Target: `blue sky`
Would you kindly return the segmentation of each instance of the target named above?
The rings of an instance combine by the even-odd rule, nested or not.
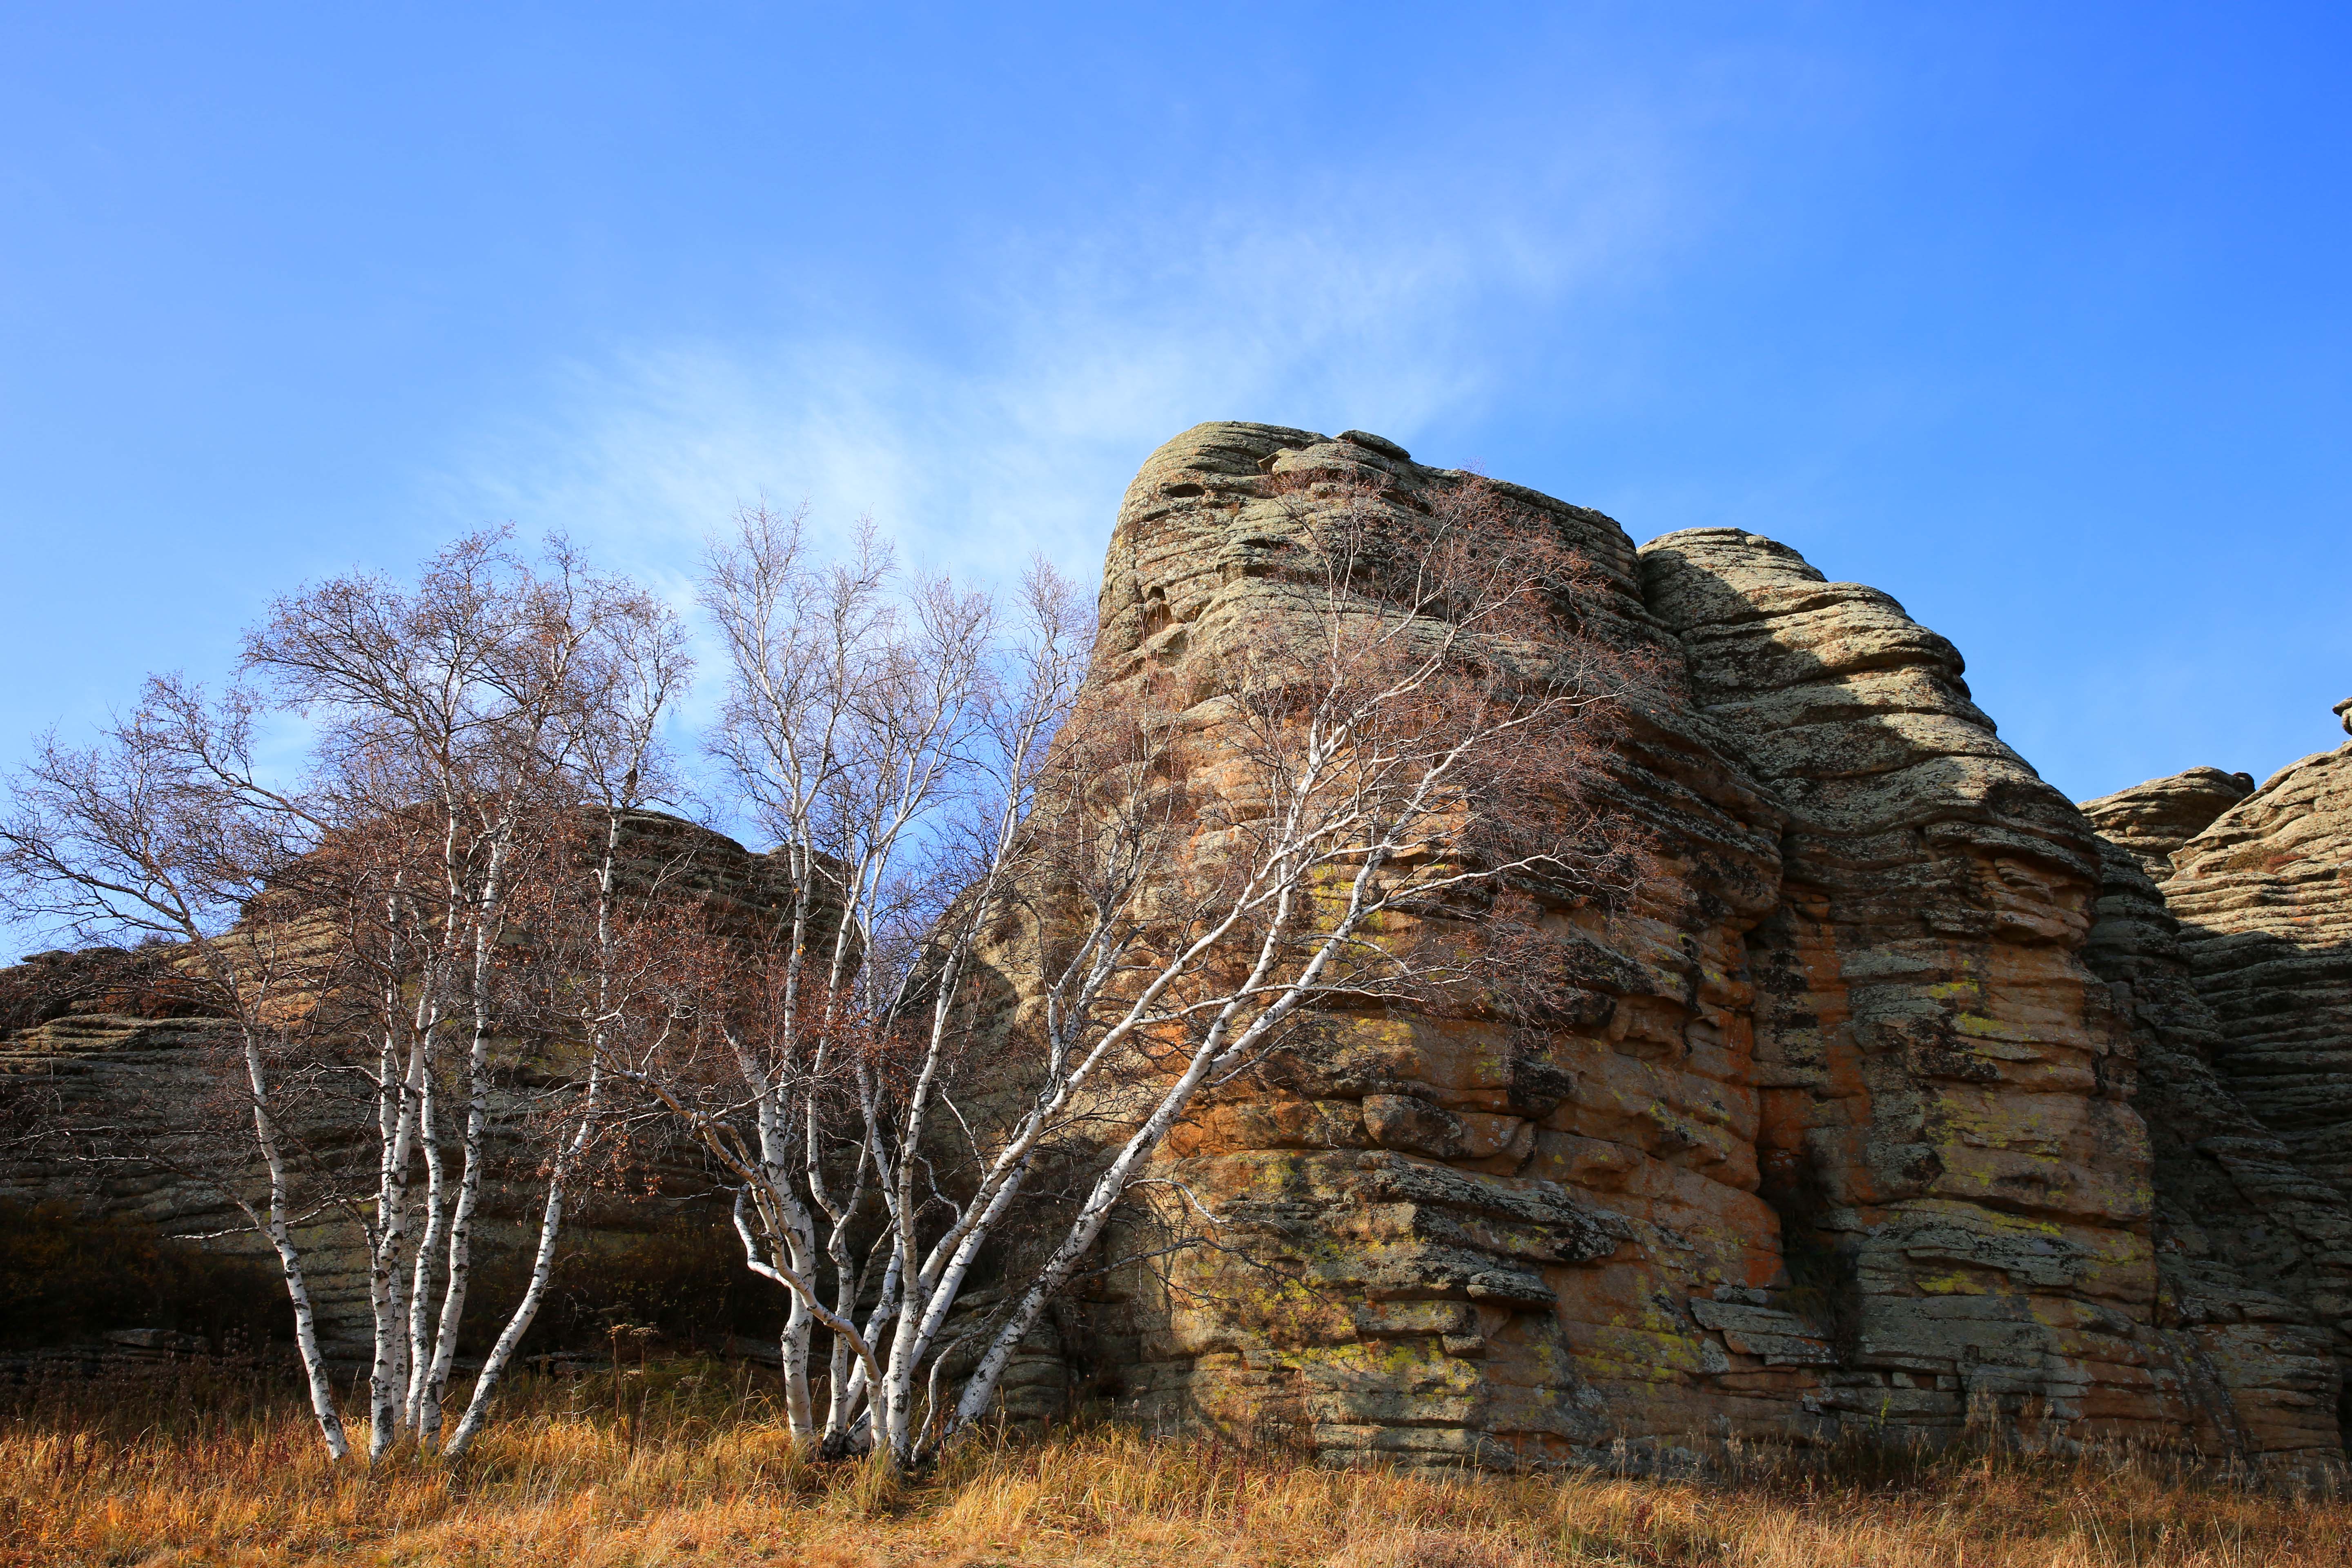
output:
[[[2352,15],[2340,5],[1756,4],[1017,7],[0,5],[0,763],[51,722],[74,735],[155,668],[215,674],[269,596],[353,564],[400,570],[466,527],[562,528],[674,589],[738,500],[808,499],[836,527],[868,510],[921,562],[989,574],[1039,549],[1091,581],[1124,482],[1152,446],[1202,418],[1384,432],[1432,463],[1474,466],[1612,512],[1635,535],[1736,523],[1793,543],[1831,576],[1882,586],[1963,648],[1979,699],[2044,775],[2080,797],[2203,762],[2263,773],[2342,740],[2327,707],[2352,691],[2352,356],[2347,98]]]

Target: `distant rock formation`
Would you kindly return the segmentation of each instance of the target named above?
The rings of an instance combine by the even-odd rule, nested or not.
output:
[[[222,1066],[236,1053],[236,1026],[190,1004],[194,992],[173,973],[170,944],[37,954],[0,972],[0,1202],[84,1204],[150,1223],[167,1237],[202,1236],[217,1248],[267,1258],[268,1249],[225,1193],[205,1174],[140,1157],[141,1147],[194,1107],[224,1101]],[[658,867],[671,895],[698,901],[721,928],[755,920],[782,897],[770,866],[730,839],[675,817],[645,811],[623,820],[623,879],[640,882]],[[362,1355],[372,1333],[364,1247],[332,1211],[309,1215],[297,1228],[327,1352],[339,1360]],[[527,1256],[537,1221],[536,1172],[497,1169],[488,1185],[477,1233],[486,1274]],[[593,1193],[575,1207],[572,1246],[611,1246],[672,1223],[681,1205],[676,1194],[633,1205]],[[314,1094],[295,1098],[284,1114],[306,1158],[331,1158],[348,1141],[347,1127],[320,1124]],[[708,1184],[667,1163],[651,1174],[688,1194]],[[68,1140],[53,1135],[67,1129],[100,1131]],[[537,1070],[517,1061],[501,1071]]]
[[[2253,778],[2245,773],[2229,773],[2213,767],[2198,767],[2083,803],[2081,808],[2107,842],[2133,855],[2150,879],[2160,882],[2173,875],[2175,852],[2255,789]]]

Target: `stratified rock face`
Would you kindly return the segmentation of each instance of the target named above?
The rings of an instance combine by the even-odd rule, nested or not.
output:
[[[2102,844],[2103,882],[2084,962],[2104,980],[2139,1039],[2139,1083],[2134,1104],[2149,1128],[2155,1162],[2156,1238],[2160,1286],[2157,1321],[2179,1341],[2197,1391],[2200,1441],[2291,1464],[2333,1458],[2342,1445],[2334,1392],[2338,1376],[2328,1321],[2316,1303],[2344,1298],[2352,1261],[2352,1204],[2296,1168],[2288,1152],[2240,1101],[2212,1066],[2223,1038],[2218,1020],[2197,990],[2178,926],[2142,866],[2150,855],[2168,867],[2173,846],[2143,838],[2138,854],[2113,843]],[[2135,798],[2176,801],[2220,793],[2195,789],[2207,779],[2233,777],[2203,768],[2179,781],[2160,780],[2090,805],[2089,812]]]
[[[1299,1426],[1328,1458],[1568,1459],[1615,1438],[1701,1433],[1727,1415],[1750,1430],[1786,1421],[1830,1352],[1817,1328],[1781,1306],[1777,1215],[1759,1197],[1743,933],[1772,908],[1781,812],[1717,751],[1685,704],[1641,714],[1612,784],[1617,803],[1647,825],[1673,874],[1653,879],[1632,908],[1585,922],[1571,978],[1586,1001],[1552,1037],[1531,1046],[1492,1020],[1393,1015],[1330,1019],[1327,1044],[1219,1098],[1167,1145],[1163,1167],[1255,1237],[1252,1264],[1221,1252],[1180,1259],[1172,1289],[1135,1303],[1136,1337],[1100,1358],[1121,1368],[1121,1402],[1149,1419]],[[1266,572],[1323,480],[1385,485],[1400,505],[1459,480],[1375,437],[1227,424],[1199,426],[1156,452],[1129,489],[1108,554],[1094,680],[1112,701],[1150,686],[1206,699],[1281,584]],[[1551,528],[1608,579],[1601,602],[1578,606],[1584,624],[1679,660],[1640,602],[1637,557],[1609,519],[1514,487],[1499,487],[1527,525]]]
[[[172,984],[171,948],[45,954],[0,972],[0,1200],[24,1204],[64,1201],[135,1215],[172,1235],[204,1236],[222,1250],[268,1257],[268,1248],[215,1179],[250,1152],[237,1140],[233,1157],[204,1173],[140,1158],[141,1143],[183,1123],[190,1106],[236,1104],[238,1031],[225,1019],[189,1015],[190,988]],[[624,882],[640,889],[658,871],[667,897],[695,900],[723,928],[750,923],[778,906],[780,883],[765,861],[721,836],[668,816],[642,812],[623,821]],[[330,1354],[358,1355],[372,1333],[363,1245],[337,1217],[319,1217],[296,1230]],[[490,1183],[477,1233],[479,1254],[528,1256],[540,1201],[531,1173],[499,1172]],[[349,1148],[348,1104],[322,1109],[317,1094],[294,1098],[282,1114],[294,1137],[314,1150]],[[613,1204],[575,1210],[575,1237],[623,1235],[665,1223],[656,1205],[632,1214]],[[27,1137],[78,1129],[107,1129],[105,1137]]]
[[[2082,804],[2081,808],[2103,838],[2134,856],[2150,879],[2160,882],[2172,876],[2174,853],[2254,790],[2252,775],[2200,766]]]
[[[1830,582],[1787,547],[1738,530],[1693,530],[1636,548],[1608,517],[1504,484],[1511,527],[1549,530],[1598,569],[1575,623],[1655,659],[1668,677],[1628,720],[1600,791],[1646,835],[1654,870],[1622,906],[1560,911],[1566,1004],[1540,1034],[1480,1016],[1391,1010],[1323,1017],[1306,1045],[1205,1098],[1161,1149],[1154,1173],[1218,1215],[1217,1241],[1112,1277],[1044,1334],[1096,1369],[1097,1387],[1147,1424],[1290,1428],[1332,1462],[1633,1458],[1693,1436],[1940,1438],[1988,1423],[2035,1440],[2153,1439],[2303,1470],[2343,1463],[2342,1373],[2352,1365],[2352,747],[2306,760],[2265,784],[2205,767],[2074,807],[2009,749],[1969,696],[1958,652],[1874,589]],[[1098,700],[1170,717],[1192,788],[1229,788],[1217,751],[1234,672],[1287,601],[1280,559],[1318,507],[1374,490],[1412,508],[1465,480],[1372,435],[1213,423],[1153,453],[1127,493],[1108,555],[1092,685]],[[117,1006],[132,990],[103,965],[0,979],[0,1074],[92,1111],[200,1091],[217,1025]],[[760,860],[722,841],[695,845],[700,897],[748,919],[769,901]],[[171,1220],[203,1219],[206,1199],[166,1183],[110,1194]],[[59,1173],[0,1163],[0,1195],[44,1195]],[[647,818],[651,858],[677,859],[696,829]],[[327,1280],[331,1310],[356,1323],[351,1280]]]
[[[2203,767],[2105,796],[2084,807],[2112,839],[2109,888],[2087,957],[2110,980],[2143,1030],[2151,1070],[2141,1101],[2156,1137],[2165,1261],[2184,1324],[2244,1363],[2250,1392],[2239,1401],[2249,1420],[2302,1424],[2319,1447],[2352,1429],[2352,1410],[2339,1392],[2352,1378],[2352,746],[2302,760],[2254,791],[2248,777]],[[2126,858],[2150,870],[2153,883],[2123,868]],[[2312,1357],[2333,1361],[2324,1376],[2308,1364]]]
[[[2271,1244],[2248,1276],[2293,1300],[2331,1334],[2337,1368],[2352,1378],[2352,744],[2290,765],[2172,851],[2173,875],[2160,886],[2200,1005],[2208,1010],[2206,1054],[2217,1081],[2262,1130],[2259,1184],[2243,1233]],[[2209,1205],[2195,1212],[2208,1234],[2238,1228],[2234,1216]],[[2352,1429],[2352,1399],[2336,1407],[2339,1429]]]
[[[2148,1131],[2130,1103],[2147,1033],[2083,953],[2108,876],[2138,869],[2005,745],[1969,697],[1957,651],[1874,590],[1830,583],[1786,547],[1733,530],[1674,534],[1637,552],[1610,520],[1525,490],[1507,491],[1603,566],[1610,602],[1589,612],[1688,674],[1643,713],[1616,763],[1616,798],[1654,835],[1660,869],[1631,910],[1584,917],[1586,1014],[1533,1048],[1473,1019],[1396,1016],[1341,1020],[1325,1053],[1207,1108],[1165,1151],[1167,1171],[1272,1244],[1267,1276],[1197,1255],[1176,1264],[1175,1289],[1129,1300],[1136,1337],[1110,1347],[1125,1401],[1149,1418],[1303,1426],[1326,1456],[1575,1458],[1621,1437],[1651,1446],[1703,1432],[1827,1435],[1842,1425],[1939,1438],[1981,1420],[2060,1441],[2097,1436],[2181,1440],[2291,1463],[2333,1456],[2321,1412],[2334,1380],[2305,1309],[2223,1259],[2168,1292],[2155,1257],[2158,1198]],[[1129,492],[1108,562],[1095,681],[1113,690],[1150,680],[1210,697],[1227,642],[1264,606],[1264,561],[1283,546],[1276,478],[1374,479],[1405,495],[1457,481],[1376,437],[1213,424],[1156,452]],[[2267,1267],[2283,1275],[2308,1263],[2301,1233]],[[2237,1176],[2261,1189],[2261,1153],[2239,1151]],[[1297,1299],[1264,1283],[1288,1273],[1317,1287]]]
[[[2225,1078],[2306,1171],[2352,1196],[2352,744],[2290,765],[2175,852],[2175,873],[2163,889],[2169,910],[2181,922],[2199,991],[2218,1015],[2224,1041],[2217,1059]]]
[[[2008,748],[1969,698],[1958,652],[1874,589],[1828,582],[1790,549],[1737,530],[1668,534],[1643,550],[1650,606],[1681,636],[1696,697],[1791,812],[1779,910],[1749,938],[1766,1188],[1791,1223],[1790,1256],[1852,1314],[1845,1362],[1829,1400],[1857,1415],[1881,1410],[1917,1431],[1946,1433],[1994,1410],[2022,1422],[2045,1414],[2069,1431],[2170,1436],[2189,1418],[2184,1389],[2151,1325],[2156,1289],[2147,1132],[2130,1106],[2134,1040],[2079,958],[2099,877],[2096,841],[2080,814]]]

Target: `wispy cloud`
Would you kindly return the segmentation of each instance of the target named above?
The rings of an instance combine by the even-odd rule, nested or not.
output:
[[[809,502],[821,530],[871,515],[913,564],[998,579],[1038,552],[1090,587],[1123,489],[1149,450],[1190,425],[1216,417],[1377,430],[1411,443],[1425,424],[1461,421],[1507,388],[1531,315],[1550,315],[1613,268],[1658,247],[1671,213],[1654,159],[1621,154],[1559,189],[1438,194],[1433,184],[1391,169],[1378,179],[1290,179],[1253,205],[1099,218],[1082,234],[1002,234],[982,247],[951,310],[961,316],[957,350],[909,345],[900,323],[869,319],[798,340],[640,343],[556,368],[542,413],[493,426],[436,479],[438,510],[569,531],[691,609],[694,569],[705,541],[747,501]],[[680,745],[711,718],[719,682],[705,679],[680,720]],[[721,824],[737,827],[716,779],[702,779]]]
[[[867,315],[798,339],[639,343],[562,368],[541,416],[489,429],[438,481],[453,508],[588,536],[635,570],[678,579],[705,535],[751,498],[811,502],[827,525],[869,513],[917,561],[990,576],[1040,551],[1085,581],[1098,570],[1103,536],[1129,476],[1153,446],[1201,419],[1251,418],[1336,429],[1360,425],[1409,441],[1428,423],[1462,419],[1499,393],[1524,361],[1525,326],[1640,265],[1689,224],[1656,140],[1619,126],[1538,173],[1480,186],[1441,163],[1226,182],[1255,193],[1246,202],[1131,203],[1127,212],[1090,215],[1081,232],[1021,231],[982,237],[947,309],[957,347],[910,346],[905,324]]]

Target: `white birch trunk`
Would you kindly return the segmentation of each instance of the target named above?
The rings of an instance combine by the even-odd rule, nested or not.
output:
[[[485,1361],[459,1423],[442,1452],[451,1461],[463,1456],[487,1422],[490,1401],[516,1350],[533,1321],[549,1283],[566,1205],[566,1181],[571,1164],[584,1148],[593,1125],[600,1082],[596,1065],[593,1062],[578,1129],[559,1150],[552,1165],[530,1280],[523,1295]]]
[[[787,1321],[780,1336],[788,1429],[796,1442],[813,1442],[817,1436],[808,1365],[818,1303],[808,1293],[795,1289],[791,1294]],[[782,1245],[785,1263],[799,1279],[814,1283],[817,1254],[813,1219],[790,1189],[790,1171],[775,1172],[772,1166],[771,1181],[781,1208],[778,1241]]]
[[[267,1108],[267,1079],[258,1043],[249,1024],[245,1031],[244,1048],[257,1145],[264,1162],[268,1185],[268,1210],[263,1228],[279,1259],[295,1319],[297,1349],[306,1375],[313,1414],[331,1456],[339,1461],[348,1457],[349,1447],[335,1403],[331,1381],[318,1342],[315,1314],[300,1255],[293,1243],[288,1221],[286,1168],[274,1121]]]
[[[435,1334],[431,1364],[425,1380],[418,1423],[419,1440],[429,1449],[437,1443],[442,1419],[442,1406],[457,1347],[459,1331],[470,1282],[471,1224],[481,1196],[489,1110],[488,1055],[492,1026],[490,973],[495,949],[503,841],[494,841],[474,922],[474,956],[471,983],[472,1032],[467,1061],[468,1101],[462,1141],[459,1183],[450,1214],[443,1299]]]
[[[370,1459],[380,1459],[396,1439],[405,1386],[406,1301],[404,1285],[406,1227],[410,1211],[409,1173],[415,1127],[419,1053],[414,1040],[403,1062],[394,1034],[399,1010],[396,991],[387,1009],[387,1043],[380,1068],[379,1128],[383,1139],[369,1279],[373,1335],[370,1384],[371,1398]]]
[[[418,1138],[426,1174],[424,1226],[416,1244],[408,1294],[407,1352],[408,1382],[404,1405],[403,1423],[411,1431],[420,1430],[430,1358],[430,1310],[436,1262],[446,1225],[446,1195],[433,1068],[432,1034],[428,1033],[419,1044],[423,1056],[418,1116]]]

